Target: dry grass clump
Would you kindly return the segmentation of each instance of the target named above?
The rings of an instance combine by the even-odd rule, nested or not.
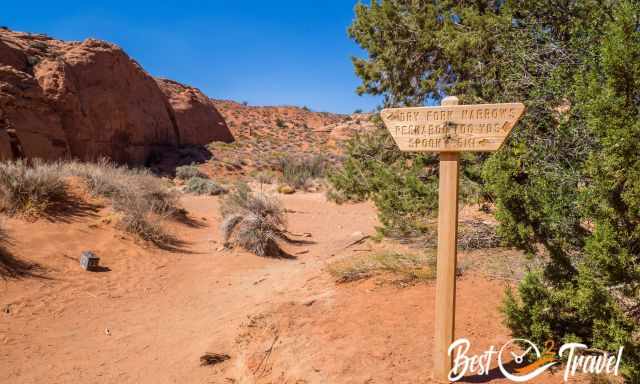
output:
[[[123,214],[117,225],[120,229],[138,236],[144,240],[150,241],[158,245],[163,245],[172,241],[172,237],[163,229],[162,222],[168,217],[173,214],[174,210],[164,203],[156,204],[152,202],[146,201],[142,198],[129,193],[118,194],[112,201],[113,209]]]
[[[177,201],[177,195],[170,191],[168,183],[156,177],[149,171],[145,169],[133,169],[123,166],[119,166],[106,160],[102,160],[97,163],[85,163],[73,162],[66,164],[65,171],[68,175],[80,177],[85,183],[89,192],[93,195],[110,199],[114,209],[122,214],[122,218],[118,225],[124,230],[137,235],[143,239],[151,241],[157,244],[165,244],[171,240],[171,236],[162,229],[161,222],[176,211]]]
[[[0,210],[10,215],[17,214],[37,215],[45,212],[55,204],[67,200],[67,189],[62,177],[62,164],[57,162],[48,164],[36,159],[30,162],[21,160],[0,162]]]
[[[226,193],[227,191],[226,189],[215,182],[211,180],[199,177],[191,177],[188,181],[185,187],[185,191],[191,193],[202,195],[218,195]]]
[[[195,164],[180,166],[175,169],[176,178],[183,180],[188,180],[195,177],[200,178],[206,179],[207,175],[201,172]]]
[[[266,170],[268,171],[262,171],[255,174],[255,180],[261,184],[272,184],[275,178],[275,175],[273,171],[272,171]]]
[[[220,228],[225,242],[225,246],[237,245],[260,256],[279,257],[285,257],[289,255],[281,249],[278,240],[289,241],[286,235],[284,211],[279,201],[262,193],[253,193],[246,184],[239,184],[234,191],[224,198],[221,204],[221,210],[223,221]]]
[[[383,252],[354,257],[337,261],[329,265],[328,270],[338,283],[343,283],[356,281],[380,275],[384,273],[389,273],[398,276],[402,282],[407,283],[430,281],[436,277],[436,261],[434,253],[416,254],[407,254],[392,252]]]
[[[590,384],[621,384],[625,381],[623,379],[619,377],[615,377],[604,374],[592,374],[589,379]]]
[[[65,178],[69,176],[79,177],[92,195],[110,199],[114,209],[123,215],[119,225],[122,229],[158,244],[165,244],[173,239],[161,229],[161,221],[175,212],[177,203],[177,196],[169,190],[169,185],[145,169],[131,169],[103,160],[97,163],[63,162],[46,163],[38,159],[30,161],[16,161],[0,162],[0,210],[11,215],[18,214],[37,215],[47,213],[56,205],[65,202],[69,199]]]
[[[326,169],[326,160],[323,156],[317,155],[312,156],[307,156],[299,157],[285,156],[279,159],[278,166],[278,170],[282,172],[282,182],[296,189],[307,189],[311,186],[311,182],[317,179],[324,177]]]

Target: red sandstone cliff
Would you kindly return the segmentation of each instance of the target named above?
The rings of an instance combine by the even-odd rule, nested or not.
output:
[[[215,141],[232,142],[233,137],[222,117],[208,98],[197,89],[164,79],[155,79],[147,73],[119,47],[106,42],[90,39],[80,42],[64,42],[40,35],[0,30],[0,159],[20,157],[52,159],[72,157],[88,161],[105,155],[116,161],[137,164],[143,163],[154,150],[163,150],[185,144],[202,145]]]

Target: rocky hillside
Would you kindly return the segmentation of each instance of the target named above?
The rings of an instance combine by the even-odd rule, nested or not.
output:
[[[213,156],[209,162],[209,173],[213,175],[230,174],[247,175],[256,171],[271,170],[277,167],[280,159],[287,156],[295,157],[321,155],[334,164],[339,163],[342,152],[343,143],[357,132],[362,132],[376,128],[368,114],[341,115],[324,112],[314,112],[305,107],[285,106],[252,106],[225,100],[212,100],[226,121],[236,141],[232,144],[214,143],[208,146]]]
[[[155,79],[116,45],[92,39],[81,42],[63,42],[46,36],[0,29],[0,160],[22,157],[51,159],[73,157],[88,161],[105,155],[120,163],[143,164],[155,151],[187,145],[204,145],[214,141],[233,142],[233,137],[223,118],[209,99],[197,89],[164,79]]]

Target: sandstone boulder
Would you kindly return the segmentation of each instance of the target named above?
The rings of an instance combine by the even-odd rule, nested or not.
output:
[[[184,85],[172,80],[156,78],[156,81],[168,100],[180,135],[180,143],[188,145],[194,145],[216,141],[220,141],[229,142],[233,141],[233,137],[226,124],[225,120],[213,104],[211,100],[198,89]]]
[[[204,145],[216,140],[231,142],[233,138],[225,122],[212,104],[199,90],[167,80],[156,80],[147,73],[118,46],[98,40],[88,39],[82,42],[64,42],[44,36],[0,30],[0,159],[17,157],[55,159],[68,157],[91,160],[106,156],[120,163],[142,164],[157,150],[165,151],[184,145]]]

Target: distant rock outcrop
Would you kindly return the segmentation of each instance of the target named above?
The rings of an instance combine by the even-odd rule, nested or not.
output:
[[[143,164],[155,150],[164,150],[182,145],[204,145],[216,140],[231,142],[233,137],[224,120],[209,99],[198,90],[169,80],[155,79],[116,45],[92,39],[81,42],[64,42],[40,35],[0,30],[0,159],[19,157],[53,159],[68,157],[90,160],[106,156],[120,163]]]
[[[186,144],[197,145],[214,141],[230,142],[234,140],[230,131],[227,127],[225,120],[215,107],[210,99],[197,88],[187,86],[172,80],[155,78],[155,80],[168,100],[170,107],[173,112],[173,118],[180,134],[180,144]]]

